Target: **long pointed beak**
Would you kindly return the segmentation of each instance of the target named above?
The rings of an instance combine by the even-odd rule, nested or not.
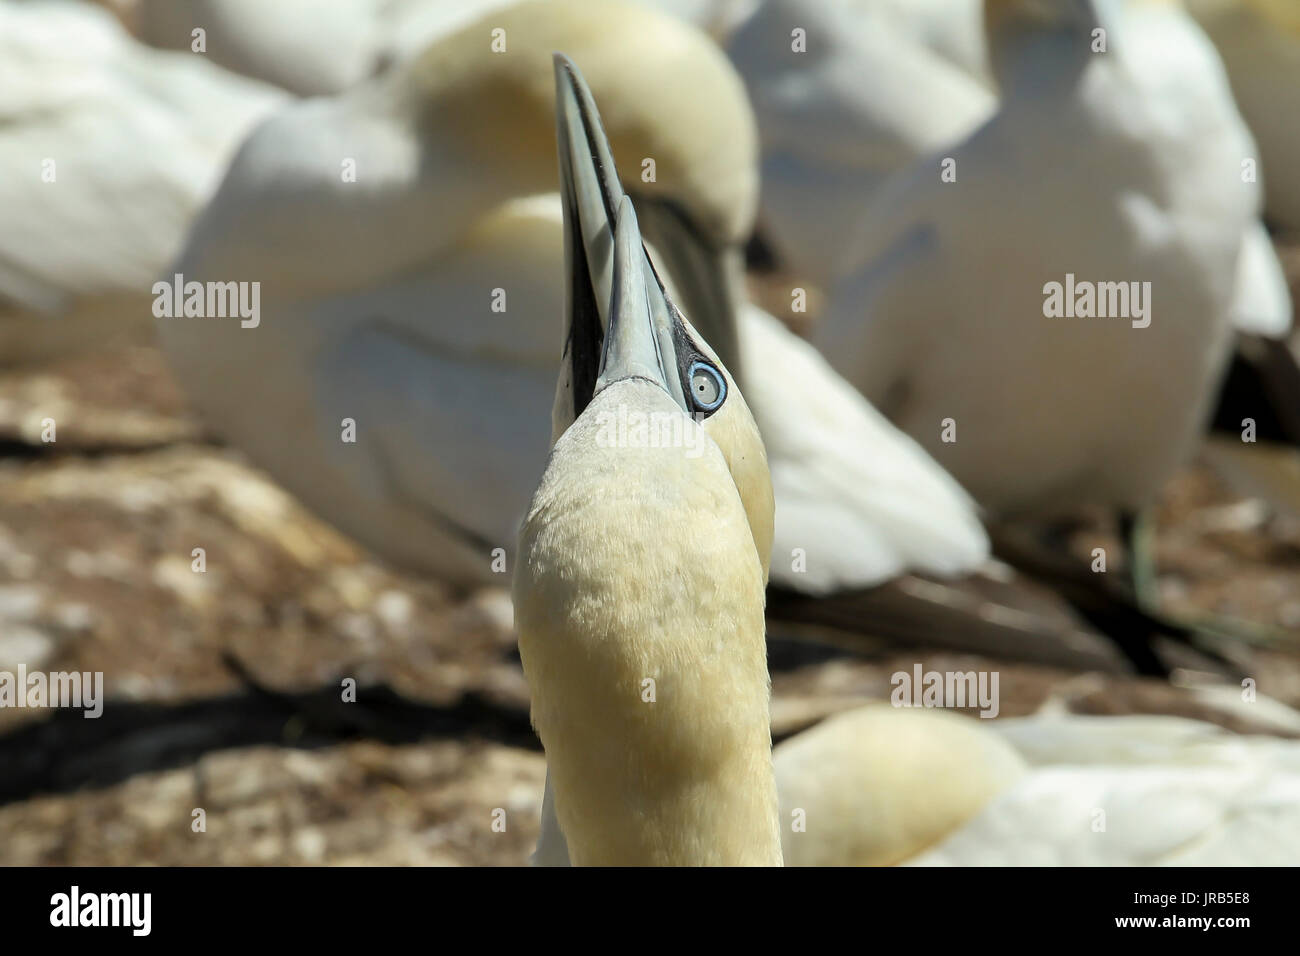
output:
[[[615,234],[612,275],[613,290],[608,325],[595,393],[615,382],[633,378],[645,380],[662,388],[685,412],[687,408],[677,372],[676,352],[662,349],[663,324],[656,321],[656,312],[667,316],[667,304],[657,280],[653,277],[644,249],[635,212],[629,199],[625,196],[620,203]],[[655,308],[657,298],[664,305],[662,310]]]
[[[566,295],[566,361],[570,363],[570,381],[573,419],[586,407],[597,389],[597,380],[604,366],[604,345],[616,294],[627,304],[627,290],[619,291],[615,279],[615,224],[624,215],[623,206],[630,215],[627,233],[637,252],[623,259],[622,274],[630,283],[636,275],[645,286],[644,299],[650,312],[650,326],[660,355],[675,353],[671,312],[664,289],[646,256],[636,218],[622,185],[591,91],[576,66],[561,53],[554,54],[558,154],[564,219],[566,269],[568,280]],[[664,386],[679,404],[686,406],[681,384],[669,361]],[[638,320],[624,324],[624,331],[640,333],[643,324]]]
[[[573,212],[574,239],[580,242],[591,270],[592,285],[597,302],[608,302],[611,290],[613,226],[624,192],[591,91],[575,65],[563,54],[557,52],[554,56],[557,128],[561,189],[566,212]]]
[[[566,330],[565,361],[570,363],[572,409],[566,409],[575,419],[593,396],[604,333],[604,315],[612,294],[613,236],[615,218],[624,193],[591,93],[576,66],[563,53],[554,54],[558,159],[564,222],[566,273],[568,277],[565,308]]]

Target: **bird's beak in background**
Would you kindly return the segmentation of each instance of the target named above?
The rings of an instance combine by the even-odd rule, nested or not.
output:
[[[595,388],[596,393],[614,382],[635,378],[651,382],[664,390],[684,412],[688,411],[677,370],[677,357],[675,351],[665,351],[662,346],[668,331],[663,321],[656,321],[656,316],[669,316],[668,303],[647,259],[637,221],[630,199],[624,197],[619,207],[613,254],[612,279],[613,290],[608,319],[608,327]]]

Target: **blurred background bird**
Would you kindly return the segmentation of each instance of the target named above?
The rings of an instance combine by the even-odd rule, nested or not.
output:
[[[1087,717],[1047,713],[999,721],[965,721],[939,711],[908,711],[876,705],[843,712],[780,744],[773,753],[784,824],[799,812],[806,828],[782,832],[786,865],[1033,865],[1037,866],[1288,865],[1297,853],[1296,805],[1300,789],[1300,748],[1295,741],[1233,735],[1210,723],[1167,716]]]
[[[711,333],[749,388],[771,453],[778,497],[778,553],[804,552],[806,562],[783,560],[776,578],[796,591],[875,584],[911,568],[951,575],[976,568],[986,557],[987,543],[969,498],[908,439],[896,433],[805,344],[744,298],[739,245],[750,230],[756,182],[752,126],[738,82],[715,47],[688,27],[638,4],[521,4],[436,43],[422,58],[332,102],[312,100],[278,115],[251,136],[174,269],[199,281],[262,270],[264,333],[252,353],[238,324],[159,320],[162,342],[214,426],[325,517],[391,560],[462,583],[490,582],[496,549],[512,550],[512,533],[545,457],[545,435],[535,423],[553,390],[564,276],[550,128],[549,51],[562,47],[585,59],[594,89],[606,103],[614,152],[648,160],[651,174],[632,181],[649,239],[679,300]],[[474,39],[495,23],[514,44],[500,53]],[[356,447],[338,440],[348,418],[359,423]],[[355,163],[357,183],[340,173]],[[783,383],[797,371],[797,392]]]
[[[1149,549],[1137,531],[1151,499],[1193,452],[1210,417],[1231,350],[1234,322],[1283,334],[1289,326],[1290,304],[1281,271],[1257,217],[1263,200],[1250,168],[1255,146],[1232,101],[1227,79],[1210,44],[1180,8],[1162,3],[1083,1],[1044,5],[995,1],[986,5],[987,47],[1002,96],[998,114],[960,143],[918,160],[862,211],[860,232],[844,253],[817,342],[887,415],[926,447],[1000,521],[1034,516],[1051,518],[1089,503],[1121,509],[1139,600],[1153,604]],[[1053,307],[1051,289],[1072,301]],[[1075,275],[1083,296],[1077,317]]]
[[[7,3],[0,7],[0,61],[4,91],[0,96],[0,196],[9,226],[0,239],[0,364],[15,364],[96,344],[130,324],[148,323],[151,284],[177,253],[192,220],[222,178],[226,164],[249,129],[286,100],[276,89],[231,75],[196,57],[154,52],[135,43],[110,14],[89,5]]]
[[[1286,0],[826,0],[678,0],[590,2],[0,0],[0,189],[8,215],[0,252],[0,668],[104,671],[109,700],[99,722],[61,711],[1,709],[0,862],[525,862],[536,842],[545,776],[507,592],[517,526],[544,467],[567,322],[608,322],[614,214],[627,195],[646,241],[647,264],[743,393],[761,433],[775,496],[766,635],[782,850],[787,864],[1266,862],[1288,845],[1300,703],[1300,468],[1290,278],[1300,273],[1289,179],[1297,25]],[[1150,322],[1044,316],[1044,285],[1077,280],[1151,283]],[[975,701],[939,699],[954,715],[882,705],[912,672],[1001,677],[998,717],[979,721]],[[256,327],[231,314],[162,317],[155,283],[258,283]],[[568,54],[591,85],[574,87],[557,161],[553,52]],[[564,194],[565,153],[618,174]],[[191,839],[189,812],[201,802],[231,840]]]

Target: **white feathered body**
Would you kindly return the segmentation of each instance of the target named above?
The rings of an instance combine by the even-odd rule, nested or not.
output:
[[[0,239],[0,363],[21,362],[88,345],[126,325],[148,326],[152,284],[180,248],[189,224],[219,182],[225,164],[250,126],[283,101],[280,92],[229,74],[196,57],[154,51],[134,43],[107,12],[84,4],[56,3],[0,4],[0,204],[6,224]]]
[[[1002,720],[994,728],[1031,766],[1031,771],[936,849],[911,861],[917,865],[1198,865],[1227,866],[1294,865],[1300,858],[1300,747],[1295,740],[1231,734],[1214,725],[1171,717],[1061,717]]]
[[[1223,73],[1203,36],[1172,33],[1189,24],[1183,17],[1135,9],[1113,36],[1109,53],[1094,55],[1075,83],[1009,94],[997,116],[952,151],[956,182],[942,182],[940,156],[925,159],[898,178],[864,216],[864,236],[849,255],[856,271],[835,290],[819,344],[832,362],[986,506],[998,512],[1041,511],[1085,500],[1122,506],[1145,503],[1189,453],[1198,437],[1230,347],[1230,312],[1242,239],[1258,209],[1259,191],[1240,174],[1252,143],[1229,98]],[[1048,317],[1047,283],[1066,284],[1071,274],[1076,281],[1150,283],[1150,326],[1136,329],[1140,317]]]
[[[981,719],[932,710],[902,709],[876,704],[841,713],[775,747],[774,762],[782,813],[782,841],[787,865],[1179,865],[1286,865],[1300,860],[1300,742],[1275,737],[1236,735],[1210,723],[1166,716],[1101,717],[1046,713],[1023,718]]]

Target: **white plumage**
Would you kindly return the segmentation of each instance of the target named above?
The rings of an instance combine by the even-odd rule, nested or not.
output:
[[[1294,173],[1300,162],[1300,124],[1294,120],[1300,109],[1300,7],[1291,0],[1188,0],[1188,7],[1214,41],[1226,65],[1236,99],[1258,143],[1268,215],[1289,229],[1300,229],[1300,186]]]
[[[126,0],[140,38],[153,45],[176,50],[193,50],[195,29],[203,29],[204,54],[228,69],[275,84],[303,96],[336,94],[380,71],[418,56],[428,45],[493,12],[508,9],[520,0],[259,0]],[[729,0],[638,0],[707,29],[724,30],[732,17]]]
[[[810,5],[792,0],[767,0],[727,38],[727,51],[745,81],[758,119],[762,150],[761,228],[787,268],[816,284],[830,282],[837,257],[861,225],[863,208],[891,175],[927,153],[957,141],[990,115],[996,103],[993,94],[971,75],[954,66],[920,40],[924,27],[898,23],[902,13],[889,5],[830,3]],[[805,49],[793,50],[793,31],[805,30]],[[977,22],[969,25],[971,38],[980,46]],[[960,36],[963,18],[949,19]]]
[[[774,765],[781,799],[784,853],[787,865],[850,865],[904,863],[908,865],[1277,865],[1294,863],[1300,850],[1300,742],[1262,736],[1239,736],[1207,722],[1160,716],[1095,717],[1049,713],[1014,719],[980,720],[938,711],[898,710],[878,703],[840,714],[774,748]],[[795,811],[803,812],[797,831]]]
[[[1286,277],[1273,246],[1272,240],[1261,223],[1256,222],[1248,230],[1240,252],[1234,298],[1231,308],[1234,326],[1239,331],[1283,340],[1289,334],[1293,319],[1293,305]]]
[[[772,579],[813,594],[879,583],[910,570],[955,577],[981,565],[989,550],[977,513],[965,492],[912,439],[901,433],[832,370],[813,346],[791,335],[778,321],[751,304],[741,314],[741,348],[746,368],[754,371],[746,380],[746,398],[763,432],[777,500]],[[795,548],[807,555],[807,571],[795,576],[788,564]]]
[[[157,47],[189,52],[200,42],[199,54],[230,70],[271,83],[303,96],[339,92],[374,71],[384,39],[382,13],[394,0],[273,0],[135,0],[133,18],[140,38]]]
[[[189,279],[261,279],[263,320],[256,330],[223,320],[162,319],[158,330],[182,380],[213,425],[318,512],[380,553],[406,565],[464,582],[490,580],[493,549],[511,547],[514,529],[545,459],[545,433],[534,426],[553,396],[563,289],[562,231],[556,199],[528,197],[549,175],[549,158],[529,156],[520,178],[504,178],[483,146],[499,138],[502,151],[511,149],[515,130],[488,109],[458,125],[423,124],[400,71],[336,98],[298,103],[263,126],[246,143],[175,268]],[[908,568],[948,574],[982,562],[988,546],[969,498],[910,441],[890,429],[811,349],[770,318],[749,307],[739,317],[748,388],[768,444],[777,485],[779,541],[773,577],[803,591],[872,584]],[[708,44],[689,28],[643,10],[633,22],[654,24],[673,43]],[[706,142],[685,142],[682,151],[701,163],[720,153]],[[666,136],[689,136],[646,100]],[[356,421],[357,444],[340,441],[345,417]],[[358,182],[343,182],[340,162],[355,159]],[[777,386],[791,367],[799,370],[798,390]],[[753,178],[743,167],[725,173],[730,184]],[[804,549],[807,570],[796,570],[790,551]],[[702,104],[709,79],[700,79],[690,94]],[[563,16],[569,5],[543,5],[546,15]],[[505,294],[505,312],[492,309],[496,289]]]
[[[1231,344],[1231,312],[1243,235],[1253,228],[1259,200],[1258,186],[1242,180],[1241,161],[1253,149],[1212,48],[1186,17],[1143,5],[1127,10],[1099,1],[1110,43],[1106,53],[1091,53],[1091,4],[1073,4],[1051,24],[1027,27],[1009,13],[1001,46],[1003,103],[996,117],[944,154],[955,159],[956,182],[941,181],[939,156],[926,157],[893,181],[879,201],[863,211],[863,236],[847,258],[852,275],[833,289],[819,344],[835,366],[954,475],[980,502],[997,512],[1050,511],[1088,501],[1135,508],[1145,503],[1194,448]],[[1150,284],[1150,327],[1134,328],[1138,310],[1113,318],[1048,317],[1047,283],[1066,284],[1070,276],[1092,283]],[[946,419],[955,423],[956,441],[943,441]]]
[[[864,13],[869,12],[880,17],[901,35],[921,44],[981,81],[992,84],[982,34],[983,0],[846,0],[850,7]]]
[[[201,60],[150,50],[132,41],[109,13],[89,5],[58,2],[0,3],[0,202],[7,225],[0,237],[0,363],[20,362],[87,345],[127,323],[148,323],[152,283],[180,247],[191,219],[213,191],[231,154],[249,127],[283,100],[279,92],[227,73]]]
[[[993,728],[1031,764],[1032,770],[938,848],[911,861],[918,865],[1291,865],[1300,857],[1300,743],[1268,737],[1236,736],[1214,725],[1170,717],[1040,717],[998,722]]]

